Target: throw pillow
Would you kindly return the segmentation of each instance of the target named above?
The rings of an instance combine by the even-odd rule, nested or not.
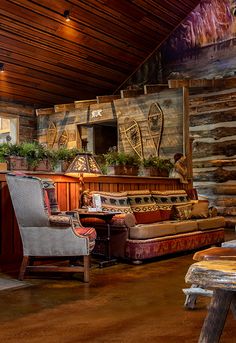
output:
[[[191,217],[194,218],[207,218],[209,215],[208,205],[209,205],[208,201],[199,201],[195,203],[194,202],[192,206]]]
[[[171,219],[172,207],[174,206],[166,204],[168,205],[158,205],[158,208],[160,212],[161,221],[169,220]]]
[[[116,212],[125,213],[131,213],[132,211],[129,204],[128,205],[127,193],[125,192],[114,192],[112,193],[100,192],[93,193],[93,198],[96,196],[100,196],[101,208],[102,211]]]
[[[174,206],[174,219],[185,220],[190,219],[191,217],[192,204],[185,204],[187,205],[182,205]]]
[[[49,179],[41,179],[43,184],[43,186],[48,195],[48,199],[49,199],[51,213],[55,212],[54,213],[59,211],[58,203],[57,202],[56,195],[55,184],[53,180]]]
[[[150,193],[146,191],[130,191],[132,192],[128,192],[128,199],[132,210],[136,220],[137,224],[144,224],[156,222],[161,221],[161,217],[160,212],[157,205],[153,199]]]

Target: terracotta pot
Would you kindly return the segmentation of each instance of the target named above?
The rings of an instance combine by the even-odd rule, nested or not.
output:
[[[32,169],[35,171],[52,171],[52,168],[50,162],[46,159],[42,160],[41,160],[37,166]]]
[[[151,177],[168,177],[169,175],[168,171],[166,170],[161,170],[157,168],[153,167],[147,167],[143,169],[143,172],[144,176]]]
[[[0,170],[2,171],[6,171],[7,169],[7,163],[5,162],[0,162]]]
[[[134,176],[138,175],[139,167],[131,166],[125,166],[119,165],[117,166],[108,166],[107,169],[107,174],[110,175],[130,175]]]
[[[8,170],[28,170],[28,166],[27,161],[25,157],[13,156],[9,156],[6,158],[8,166]]]

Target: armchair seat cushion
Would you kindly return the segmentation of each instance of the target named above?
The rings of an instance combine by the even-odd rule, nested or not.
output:
[[[97,236],[96,231],[94,228],[88,227],[76,227],[74,230],[75,234],[79,236],[86,237],[89,239],[89,248],[90,252],[92,251],[95,245],[95,241]]]

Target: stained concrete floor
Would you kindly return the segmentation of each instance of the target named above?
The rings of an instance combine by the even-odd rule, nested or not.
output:
[[[202,324],[205,317],[210,299],[201,297],[197,303],[197,307],[194,311],[185,310],[183,306],[184,300],[182,288],[186,287],[184,277],[192,260],[193,253],[189,253],[136,266],[122,263],[101,269],[94,265],[91,271],[91,284],[83,284],[79,275],[77,279],[27,279],[33,286],[15,290],[4,291],[0,292],[0,343],[16,343],[76,343],[80,342],[93,343],[142,343],[146,342],[165,343],[197,343]],[[221,339],[220,343],[236,343],[236,323],[230,312]],[[230,239],[235,238],[235,234],[230,231]]]

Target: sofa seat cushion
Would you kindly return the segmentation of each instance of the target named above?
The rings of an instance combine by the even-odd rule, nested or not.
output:
[[[194,220],[185,220],[181,221],[176,221],[175,224],[175,232],[176,234],[185,233],[195,231],[199,230],[198,229],[198,225],[196,221]]]
[[[128,200],[130,204],[133,213],[137,222],[137,224],[145,224],[157,222],[162,220],[161,219],[160,212],[157,205],[153,199],[149,191],[131,191],[127,192],[128,196]]]
[[[197,219],[196,221],[198,225],[198,229],[202,231],[204,230],[208,230],[212,229],[221,228],[225,227],[225,218],[220,216],[218,216],[216,217],[207,218],[201,219]]]
[[[130,228],[129,233],[129,238],[132,239],[148,239],[166,236],[175,234],[175,223],[167,222],[169,223],[161,222],[160,223],[140,224],[137,225]]]

